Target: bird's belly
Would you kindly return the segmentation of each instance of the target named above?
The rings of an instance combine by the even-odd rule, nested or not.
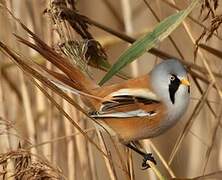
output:
[[[144,118],[138,117],[135,117],[131,118],[124,119],[112,118],[107,118],[100,121],[101,123],[108,132],[112,135],[113,135],[117,136],[122,143],[127,143],[130,141],[139,140],[153,137],[157,136],[162,133],[165,129],[163,125],[164,122],[163,122],[161,117],[154,117],[156,118],[148,117],[142,117]]]

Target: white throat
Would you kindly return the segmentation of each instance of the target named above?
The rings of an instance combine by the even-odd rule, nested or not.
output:
[[[166,118],[163,122],[163,128],[167,129],[171,127],[179,121],[182,116],[185,112],[187,108],[189,103],[189,99],[190,95],[189,95],[187,87],[183,85],[180,85],[178,89],[175,94],[175,100],[174,105],[170,99],[169,94],[166,94],[168,95],[162,97],[164,102],[167,107],[167,114]]]

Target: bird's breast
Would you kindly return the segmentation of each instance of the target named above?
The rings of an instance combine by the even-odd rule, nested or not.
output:
[[[156,136],[160,134],[161,126],[163,118],[164,118],[162,113],[159,113],[159,114],[153,117],[136,117],[123,119],[113,118],[106,118],[100,121],[103,126],[109,131],[111,135],[115,135],[119,138],[121,142],[126,143],[130,141],[139,140],[149,138]]]

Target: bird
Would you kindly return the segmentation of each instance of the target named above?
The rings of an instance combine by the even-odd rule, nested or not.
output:
[[[92,103],[94,110],[89,112],[89,116],[96,119],[112,136],[117,136],[120,142],[121,142],[144,157],[142,165],[143,169],[149,168],[149,164],[145,163],[149,160],[156,164],[156,162],[151,153],[146,153],[137,148],[134,142],[144,139],[157,137],[176,124],[180,118],[185,112],[188,106],[190,97],[190,81],[189,83],[187,72],[181,63],[175,59],[168,59],[157,65],[152,69],[150,73],[119,83],[102,87],[98,87],[88,90],[89,94],[94,96],[95,98],[90,97],[90,103]]]
[[[41,40],[33,33],[27,30],[35,42],[35,44],[26,40],[21,37],[17,36],[18,40],[40,53],[47,60],[57,67],[61,72],[54,71],[40,65],[41,70],[48,74],[47,78],[58,87],[63,90],[79,95],[84,103],[88,108],[88,115],[93,118],[105,129],[112,135],[117,137],[121,143],[138,153],[143,157],[142,168],[145,169],[149,168],[149,164],[146,162],[149,160],[156,164],[155,160],[151,153],[147,153],[137,147],[135,143],[139,140],[157,137],[162,134],[175,125],[186,111],[189,105],[190,95],[190,84],[187,71],[181,62],[176,59],[167,59],[156,65],[154,67],[151,71],[144,75],[115,84],[103,86],[98,85],[83,72],[75,66],[67,59],[56,52]]]
[[[95,104],[96,110],[91,112],[90,111],[90,116],[99,120],[99,121],[111,134],[116,135],[123,144],[132,149],[144,157],[142,166],[145,170],[150,167],[145,161],[150,160],[156,164],[156,162],[150,153],[145,153],[138,149],[133,142],[143,139],[152,138],[160,135],[173,126],[174,126],[185,112],[189,104],[190,94],[190,81],[189,83],[187,72],[183,66],[178,60],[172,59],[168,59],[155,66],[150,73],[121,83],[94,89],[92,94],[104,98],[104,100]]]

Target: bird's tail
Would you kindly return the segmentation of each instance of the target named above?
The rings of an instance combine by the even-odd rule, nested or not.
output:
[[[25,26],[21,24],[24,29],[30,34],[35,43],[30,42],[19,36],[15,35],[19,41],[31,48],[35,50],[39,53],[48,61],[58,68],[58,69],[64,73],[61,73],[50,70],[43,66],[39,66],[44,72],[48,74],[48,79],[61,89],[66,90],[68,90],[74,93],[84,96],[93,104],[96,103],[93,101],[97,101],[101,98],[96,97],[93,92],[95,92],[92,90],[96,88],[99,86],[90,79],[80,70],[68,61],[68,59],[64,58],[45,43]]]

